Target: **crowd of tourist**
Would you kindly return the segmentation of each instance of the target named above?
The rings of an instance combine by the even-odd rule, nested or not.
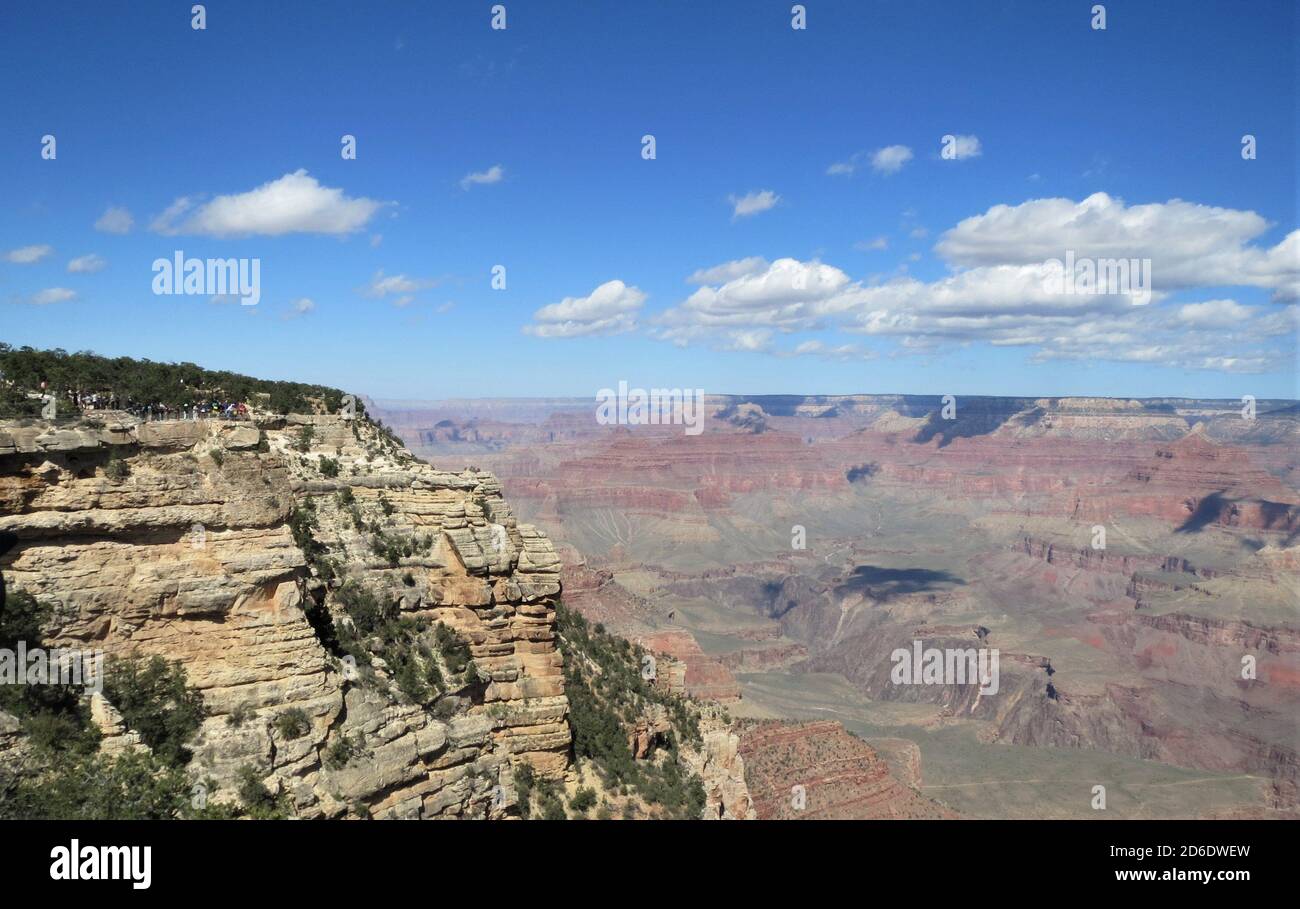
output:
[[[97,411],[124,411],[143,421],[186,420],[249,420],[249,409],[245,403],[239,401],[203,400],[190,404],[170,404],[162,402],[139,402],[129,398],[123,400],[116,395],[104,393],[85,393],[73,390],[66,390],[64,398],[87,415]]]

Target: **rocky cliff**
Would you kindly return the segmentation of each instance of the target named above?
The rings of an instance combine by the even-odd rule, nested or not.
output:
[[[559,562],[542,532],[517,522],[492,475],[471,469],[456,474],[436,470],[416,460],[386,431],[363,418],[292,416],[255,422],[187,421],[145,423],[111,412],[61,428],[32,420],[0,424],[0,529],[16,532],[21,541],[2,566],[11,584],[54,606],[48,644],[104,651],[108,657],[158,654],[182,664],[209,711],[194,746],[191,772],[216,780],[227,794],[242,767],[253,767],[270,792],[286,794],[298,817],[508,816],[515,807],[512,767],[525,762],[543,777],[563,774],[571,747],[561,663],[554,641],[554,604],[559,592]],[[405,695],[388,651],[363,666],[324,639],[322,628],[349,628],[344,590],[397,604],[398,618],[442,624],[467,644],[476,671],[453,676],[421,702]],[[306,713],[309,729],[290,737],[276,719],[292,709]]]

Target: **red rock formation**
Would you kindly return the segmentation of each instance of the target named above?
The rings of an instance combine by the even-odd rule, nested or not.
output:
[[[848,733],[839,722],[790,723],[778,720],[742,724],[740,752],[745,764],[745,778],[759,819],[880,819],[953,818],[957,815],[899,781],[872,747]]]
[[[686,666],[684,681],[687,693],[693,698],[723,702],[733,702],[740,699],[740,687],[728,669],[715,657],[705,654],[691,634],[684,630],[665,630],[646,635],[638,641],[651,652],[666,655]]]

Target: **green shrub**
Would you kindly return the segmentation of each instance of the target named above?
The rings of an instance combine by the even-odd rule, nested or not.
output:
[[[120,482],[130,476],[131,470],[126,461],[119,457],[113,456],[107,463],[105,467],[105,476],[109,479],[115,482]]]
[[[239,782],[238,795],[248,815],[253,819],[262,820],[284,819],[290,812],[287,795],[283,793],[279,796],[274,795],[263,782],[261,772],[251,765],[245,764],[239,768],[238,775]]]
[[[239,728],[253,716],[255,712],[251,704],[246,702],[239,705],[227,715],[226,720],[227,725],[235,728]]]
[[[304,710],[294,707],[280,713],[273,722],[274,728],[281,737],[286,740],[292,740],[300,738],[308,733],[311,728],[310,719]]]
[[[311,424],[306,424],[301,427],[297,437],[293,444],[293,448],[297,451],[303,453],[308,452],[315,437],[315,427]]]
[[[535,781],[535,774],[530,764],[521,763],[514,768],[513,775],[520,812],[524,818],[528,818],[530,814],[530,800]]]
[[[147,752],[127,751],[114,758],[101,754],[79,755],[68,752],[58,752],[52,763],[40,770],[0,784],[0,819],[113,820],[150,820],[218,816],[214,810],[196,809],[193,805],[193,784],[184,771]]]
[[[440,622],[434,627],[435,640],[444,661],[451,673],[460,674],[466,671],[471,661],[471,652],[467,641],[452,628]]]
[[[700,742],[699,713],[687,700],[662,691],[640,675],[644,649],[605,632],[601,626],[591,626],[581,614],[557,604],[557,629],[564,660],[565,692],[570,704],[569,718],[575,755],[590,760],[608,784],[625,792],[635,790],[649,803],[659,805],[669,818],[699,818],[705,802],[704,788],[698,777],[684,769],[677,759],[677,741]],[[627,739],[627,727],[638,718],[647,703],[664,707],[673,729],[667,736],[667,753],[661,761],[635,761]]]
[[[326,457],[322,457],[319,462],[319,468],[322,475],[328,478],[334,478],[339,475],[340,467],[339,462],[332,458]]]
[[[339,770],[346,766],[355,758],[364,754],[365,749],[360,738],[353,740],[348,734],[340,734],[326,750],[323,759],[325,767],[332,770]]]
[[[104,694],[118,710],[129,728],[139,733],[143,742],[148,745],[161,760],[172,766],[183,766],[192,756],[185,744],[197,731],[206,713],[201,694],[188,686],[186,674],[180,663],[172,663],[155,654],[146,661],[134,659],[119,659],[111,662],[105,675]]]
[[[570,802],[570,808],[575,811],[581,814],[586,814],[590,809],[596,805],[597,799],[595,791],[590,788],[580,788],[574,795]]]
[[[57,684],[0,684],[0,708],[16,717],[30,742],[39,749],[87,754],[97,749],[100,736],[90,717],[88,704],[83,696],[83,685]],[[11,591],[0,615],[0,647],[13,652],[22,641],[29,650],[46,647],[41,628],[50,618],[53,609],[24,590]]]

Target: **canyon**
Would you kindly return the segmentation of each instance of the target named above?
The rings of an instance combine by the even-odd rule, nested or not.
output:
[[[1110,788],[1109,813],[1122,817],[1296,817],[1300,635],[1300,457],[1296,457],[1300,411],[1294,401],[1262,401],[1248,418],[1238,402],[1191,399],[957,398],[949,420],[941,398],[909,395],[777,396],[709,395],[701,434],[688,436],[681,427],[600,425],[591,402],[571,398],[371,403],[420,457],[449,469],[467,460],[493,471],[520,517],[547,529],[556,546],[567,603],[617,632],[685,665],[680,685],[750,723],[837,722],[876,759],[858,754],[867,776],[873,760],[918,769],[916,796],[953,815],[984,817],[1089,817],[1093,783]],[[892,685],[889,653],[918,641],[937,648],[995,647],[1001,655],[999,691],[981,698],[977,685]],[[767,761],[761,790],[786,790],[818,772],[812,755],[842,748],[792,747],[788,776],[774,776]]]
[[[575,753],[556,611],[561,592],[560,561],[544,531],[517,520],[493,475],[475,468],[441,471],[416,460],[388,430],[362,417],[324,414],[260,415],[253,421],[190,420],[144,421],[117,411],[75,421],[15,420],[0,422],[0,528],[19,537],[3,568],[9,586],[53,607],[43,635],[46,646],[104,653],[108,661],[155,656],[180,664],[204,706],[186,770],[204,795],[238,810],[241,781],[250,776],[291,816],[302,818],[507,818],[525,815],[518,774],[571,798],[582,784],[611,799],[598,768]],[[702,784],[701,817],[752,817],[738,745],[728,721],[712,714],[701,717],[698,740],[667,745],[663,707],[648,706],[625,731],[638,762],[676,761]],[[464,674],[428,649],[413,665],[441,665],[440,690],[431,698],[402,674],[409,655],[391,646],[372,654],[337,644],[364,616],[355,605],[391,602],[397,628],[434,627],[465,644],[473,668]],[[98,691],[88,696],[104,756],[149,750],[108,697]],[[41,766],[19,720],[0,711],[0,770],[31,777]],[[665,656],[662,687],[669,699],[685,697],[684,669]],[[653,800],[619,800],[626,817],[657,815]]]

